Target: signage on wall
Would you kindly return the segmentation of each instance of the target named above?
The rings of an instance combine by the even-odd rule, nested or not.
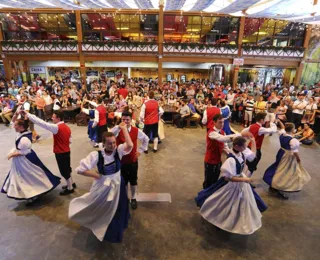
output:
[[[115,72],[113,71],[105,71],[105,74],[107,78],[110,78],[115,77]]]
[[[186,80],[186,75],[181,75],[180,77],[180,81],[183,82],[187,81]]]
[[[171,81],[173,79],[173,75],[171,74],[167,74],[167,81]]]
[[[244,59],[242,58],[234,58],[233,61],[233,65],[242,66],[244,65]]]
[[[96,70],[89,70],[91,71],[86,71],[86,75],[87,77],[91,76],[98,77],[99,76],[99,72]]]
[[[46,72],[46,71],[45,67],[30,67],[30,73],[33,74],[45,74]]]

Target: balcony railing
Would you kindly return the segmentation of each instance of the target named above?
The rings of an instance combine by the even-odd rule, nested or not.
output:
[[[158,43],[154,42],[137,42],[115,41],[89,41],[87,42],[83,42],[82,45],[82,51],[85,52],[101,52],[122,53],[130,53],[128,52],[137,53],[154,53],[154,54],[158,53]]]
[[[170,55],[180,54],[187,55],[229,55],[227,56],[233,55],[237,55],[238,51],[238,47],[237,45],[227,44],[217,44],[195,43],[170,43],[168,42],[164,44],[164,53]]]
[[[77,41],[2,41],[1,43],[3,52],[35,52],[39,53],[44,52],[77,52],[78,48],[78,44]]]
[[[243,56],[253,56],[272,57],[276,57],[295,58],[303,58],[305,49],[302,47],[285,47],[265,46],[247,45],[243,45],[242,48],[243,48],[242,53]]]

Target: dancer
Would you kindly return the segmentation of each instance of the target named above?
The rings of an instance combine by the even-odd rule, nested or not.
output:
[[[91,109],[90,106],[88,109],[84,108],[83,109],[83,105],[86,101],[85,99],[84,102],[81,106],[81,111],[88,115],[90,119],[88,123],[88,128],[87,133],[90,140],[93,143],[94,147],[97,147],[98,142],[97,137],[97,127],[93,127],[95,115],[95,109],[92,109],[92,107],[93,107],[90,102]]]
[[[157,152],[158,140],[158,123],[161,116],[164,112],[162,108],[161,108],[156,100],[154,100],[154,92],[150,90],[149,95],[149,100],[145,101],[141,108],[140,117],[140,122],[144,122],[144,132],[149,138],[151,133],[152,134],[153,142],[154,146],[153,151],[155,153]],[[148,150],[146,150],[145,153],[148,153]]]
[[[69,127],[63,122],[63,112],[58,110],[59,111],[54,111],[52,118],[53,124],[46,122],[31,114],[24,111],[19,112],[23,115],[27,116],[29,120],[41,127],[51,132],[53,135],[54,144],[53,149],[59,169],[61,175],[65,178],[68,185],[62,186],[63,191],[59,193],[61,196],[68,195],[74,192],[74,188],[76,188],[76,184],[73,181],[71,174],[72,170],[70,164],[70,151],[71,135],[71,131]]]
[[[131,209],[137,209],[138,206],[136,198],[137,183],[138,177],[137,178],[138,170],[138,158],[144,151],[148,149],[149,137],[139,129],[131,125],[132,113],[127,111],[123,111],[121,119],[126,125],[131,139],[133,143],[133,148],[131,152],[127,155],[123,156],[121,160],[121,174],[123,177],[127,187],[130,182],[131,198]],[[121,130],[120,126],[116,126],[110,130],[113,132],[116,137],[118,147],[120,144],[125,143],[125,137],[122,130]],[[137,140],[139,139],[141,141],[141,145],[138,150],[138,145]]]
[[[203,114],[202,123],[204,125],[206,125],[208,132],[213,126],[213,120],[212,120],[215,115],[220,114],[221,114],[220,108],[217,107],[218,101],[218,99],[216,98],[212,98],[211,101],[211,106],[206,109]]]
[[[12,159],[12,163],[10,171],[5,180],[1,192],[7,194],[7,197],[18,200],[27,200],[29,204],[36,200],[39,196],[49,192],[60,184],[60,178],[52,174],[40,160],[35,152],[31,149],[32,141],[32,132],[28,130],[30,121],[21,119],[15,120],[14,116],[13,122],[15,131],[18,133],[15,143],[15,148],[8,154],[8,160]]]
[[[89,192],[80,197],[74,199],[70,202],[69,209],[69,218],[74,221],[92,230],[95,236],[101,241],[106,240],[110,242],[117,243],[122,241],[124,229],[127,228],[130,215],[129,211],[127,194],[123,177],[120,175],[121,163],[120,161],[124,155],[129,154],[134,146],[129,135],[126,124],[123,122],[119,125],[125,139],[125,143],[116,147],[116,138],[112,132],[105,132],[103,138],[103,149],[100,151],[93,151],[84,159],[80,161],[80,166],[76,168],[76,173],[95,179]],[[98,174],[93,168],[98,167]]]
[[[221,156],[223,151],[229,154],[229,150],[227,142],[231,142],[234,138],[239,136],[252,137],[252,135],[250,132],[240,133],[242,134],[225,135],[225,132],[223,130],[224,120],[221,114],[218,114],[213,117],[214,127],[208,131],[206,139],[206,150],[204,162],[205,172],[205,177],[203,187],[205,189],[209,187],[216,182],[217,182],[220,174],[221,162]]]
[[[256,158],[252,161],[247,161],[248,168],[250,172],[250,177],[253,173],[253,172],[257,170],[257,166],[260,160],[262,155],[261,150],[264,138],[264,135],[269,134],[276,133],[277,131],[277,127],[275,123],[271,121],[271,126],[270,128],[266,128],[261,125],[265,125],[265,120],[268,114],[264,113],[259,113],[255,116],[256,120],[256,123],[243,130],[242,133],[248,132],[252,133],[255,139],[257,152],[256,150]],[[251,144],[249,144],[249,147],[251,147]]]
[[[233,134],[233,132],[230,127],[230,120],[231,114],[230,107],[225,104],[227,103],[223,100],[220,101],[221,109],[221,113],[224,119],[224,123],[223,130],[227,136],[228,135]]]
[[[242,137],[236,137],[233,142],[233,150],[229,153],[228,158],[221,167],[221,177],[218,182],[200,192],[195,200],[200,209],[200,215],[209,222],[219,228],[232,233],[247,235],[252,234],[262,226],[261,218],[262,216],[260,212],[266,211],[267,207],[262,200],[252,188],[249,183],[253,181],[244,174],[245,162],[247,160],[254,160],[256,149],[254,137],[249,138],[252,145],[251,150],[246,147],[246,139]]]
[[[269,185],[271,191],[275,191],[280,198],[288,200],[288,197],[282,192],[293,192],[300,191],[304,185],[310,181],[311,177],[301,164],[301,160],[299,156],[298,150],[299,146],[299,141],[293,137],[295,129],[294,123],[286,123],[284,127],[281,122],[282,128],[279,132],[280,134],[280,143],[281,147],[278,152],[276,158],[276,162],[271,165],[266,171],[264,175],[263,180]]]
[[[94,147],[97,148],[100,146],[97,144],[102,142],[102,137],[104,132],[108,132],[107,123],[107,111],[103,104],[102,105],[103,101],[101,97],[97,97],[97,104],[95,112],[94,122],[92,126],[92,128],[98,127],[97,128],[97,142],[99,142],[95,144]],[[92,102],[89,103],[92,104]]]

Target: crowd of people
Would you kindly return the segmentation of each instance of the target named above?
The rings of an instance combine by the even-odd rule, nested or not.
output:
[[[197,119],[205,126],[207,122],[206,108],[214,106],[218,107],[225,120],[224,130],[229,134],[233,133],[229,127],[229,122],[242,125],[246,127],[255,122],[255,115],[260,112],[267,112],[267,125],[279,118],[282,122],[293,122],[298,132],[297,136],[303,144],[312,144],[314,140],[319,141],[320,122],[319,102],[320,90],[319,85],[296,87],[292,85],[276,85],[267,84],[263,89],[254,83],[240,84],[234,89],[229,85],[213,84],[205,80],[200,82],[195,81],[188,84],[176,82],[167,82],[160,87],[156,81],[142,80],[130,80],[119,82],[115,82],[111,80],[103,81],[95,80],[89,84],[75,85],[71,82],[63,82],[59,80],[47,82],[37,77],[31,84],[25,83],[19,87],[14,81],[0,83],[0,90],[3,94],[0,99],[1,107],[1,120],[8,126],[16,107],[23,102],[30,102],[30,111],[43,120],[45,113],[45,107],[53,104],[53,110],[58,110],[62,108],[74,105],[90,105],[86,100],[97,102],[98,96],[102,99],[108,113],[107,117],[108,127],[120,122],[121,112],[129,109],[133,114],[133,120],[138,125],[140,121],[140,110],[145,101],[149,99],[148,93],[152,90],[155,98],[161,108],[168,106],[174,107],[174,115],[173,122],[178,127],[185,128],[187,118]],[[217,103],[212,103],[213,98],[217,99]]]
[[[184,128],[188,117],[206,127],[206,152],[204,160],[205,170],[203,188],[196,198],[196,202],[200,209],[201,216],[220,229],[239,234],[251,234],[261,227],[261,213],[267,209],[266,205],[255,191],[251,176],[257,168],[262,156],[262,147],[264,136],[279,133],[280,149],[276,158],[276,162],[266,169],[263,179],[270,187],[270,191],[283,199],[288,199],[284,192],[298,192],[311,178],[302,166],[298,151],[300,143],[307,145],[319,140],[320,116],[320,89],[318,85],[310,87],[278,86],[267,85],[263,91],[253,83],[243,84],[234,89],[229,85],[213,84],[208,81],[186,83],[168,82],[160,86],[154,81],[140,79],[119,82],[107,81],[94,81],[88,85],[76,86],[71,82],[63,83],[58,80],[49,82],[37,81],[17,87],[14,82],[0,82],[0,91],[6,92],[1,97],[2,110],[0,116],[6,125],[12,124],[18,134],[15,143],[16,148],[8,154],[8,159],[12,159],[12,167],[1,189],[9,198],[25,200],[32,204],[39,196],[51,191],[59,185],[60,179],[51,173],[43,164],[31,147],[40,137],[33,126],[37,125],[53,133],[53,149],[61,176],[67,181],[59,195],[65,196],[73,193],[77,186],[72,177],[70,145],[72,138],[71,130],[64,122],[64,116],[60,108],[79,104],[83,113],[89,116],[88,135],[94,148],[98,148],[81,161],[74,172],[95,179],[89,192],[71,201],[69,207],[69,218],[92,230],[98,239],[113,242],[121,242],[124,230],[127,228],[130,215],[129,208],[137,209],[136,191],[138,176],[138,157],[143,153],[148,154],[148,143],[152,144],[152,151],[156,154],[161,137],[161,118],[167,110],[173,114],[173,125]],[[53,106],[52,123],[45,121],[45,106]],[[229,122],[243,125],[242,131],[236,134]],[[222,163],[222,153],[227,154],[227,159]],[[131,193],[127,195],[129,184]],[[141,146],[137,147],[140,139]]]

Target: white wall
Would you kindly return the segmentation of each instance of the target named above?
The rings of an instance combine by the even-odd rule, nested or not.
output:
[[[134,68],[158,68],[157,62],[144,62],[122,61],[94,61],[90,62],[86,62],[85,65],[87,67],[106,67],[127,68],[129,67]],[[163,62],[163,68],[182,69],[208,69],[213,63],[194,63],[172,62]],[[56,67],[80,67],[80,61],[29,61],[28,64],[30,66],[35,66]]]
[[[159,65],[155,62],[139,62],[121,61],[94,61],[90,62],[86,62],[85,65],[87,67],[105,67],[126,68],[130,67],[141,68],[157,68],[158,66]]]
[[[28,61],[28,66],[36,66],[53,67],[80,67],[80,62],[78,61]]]
[[[143,68],[157,68],[158,64],[155,62],[138,62],[122,61],[116,62],[118,61],[94,61],[92,62],[86,62],[85,65],[87,67],[115,67],[122,68],[120,67]],[[171,62],[163,62],[163,68],[170,68],[177,69],[181,68],[190,69],[208,69],[213,63],[193,63]]]

